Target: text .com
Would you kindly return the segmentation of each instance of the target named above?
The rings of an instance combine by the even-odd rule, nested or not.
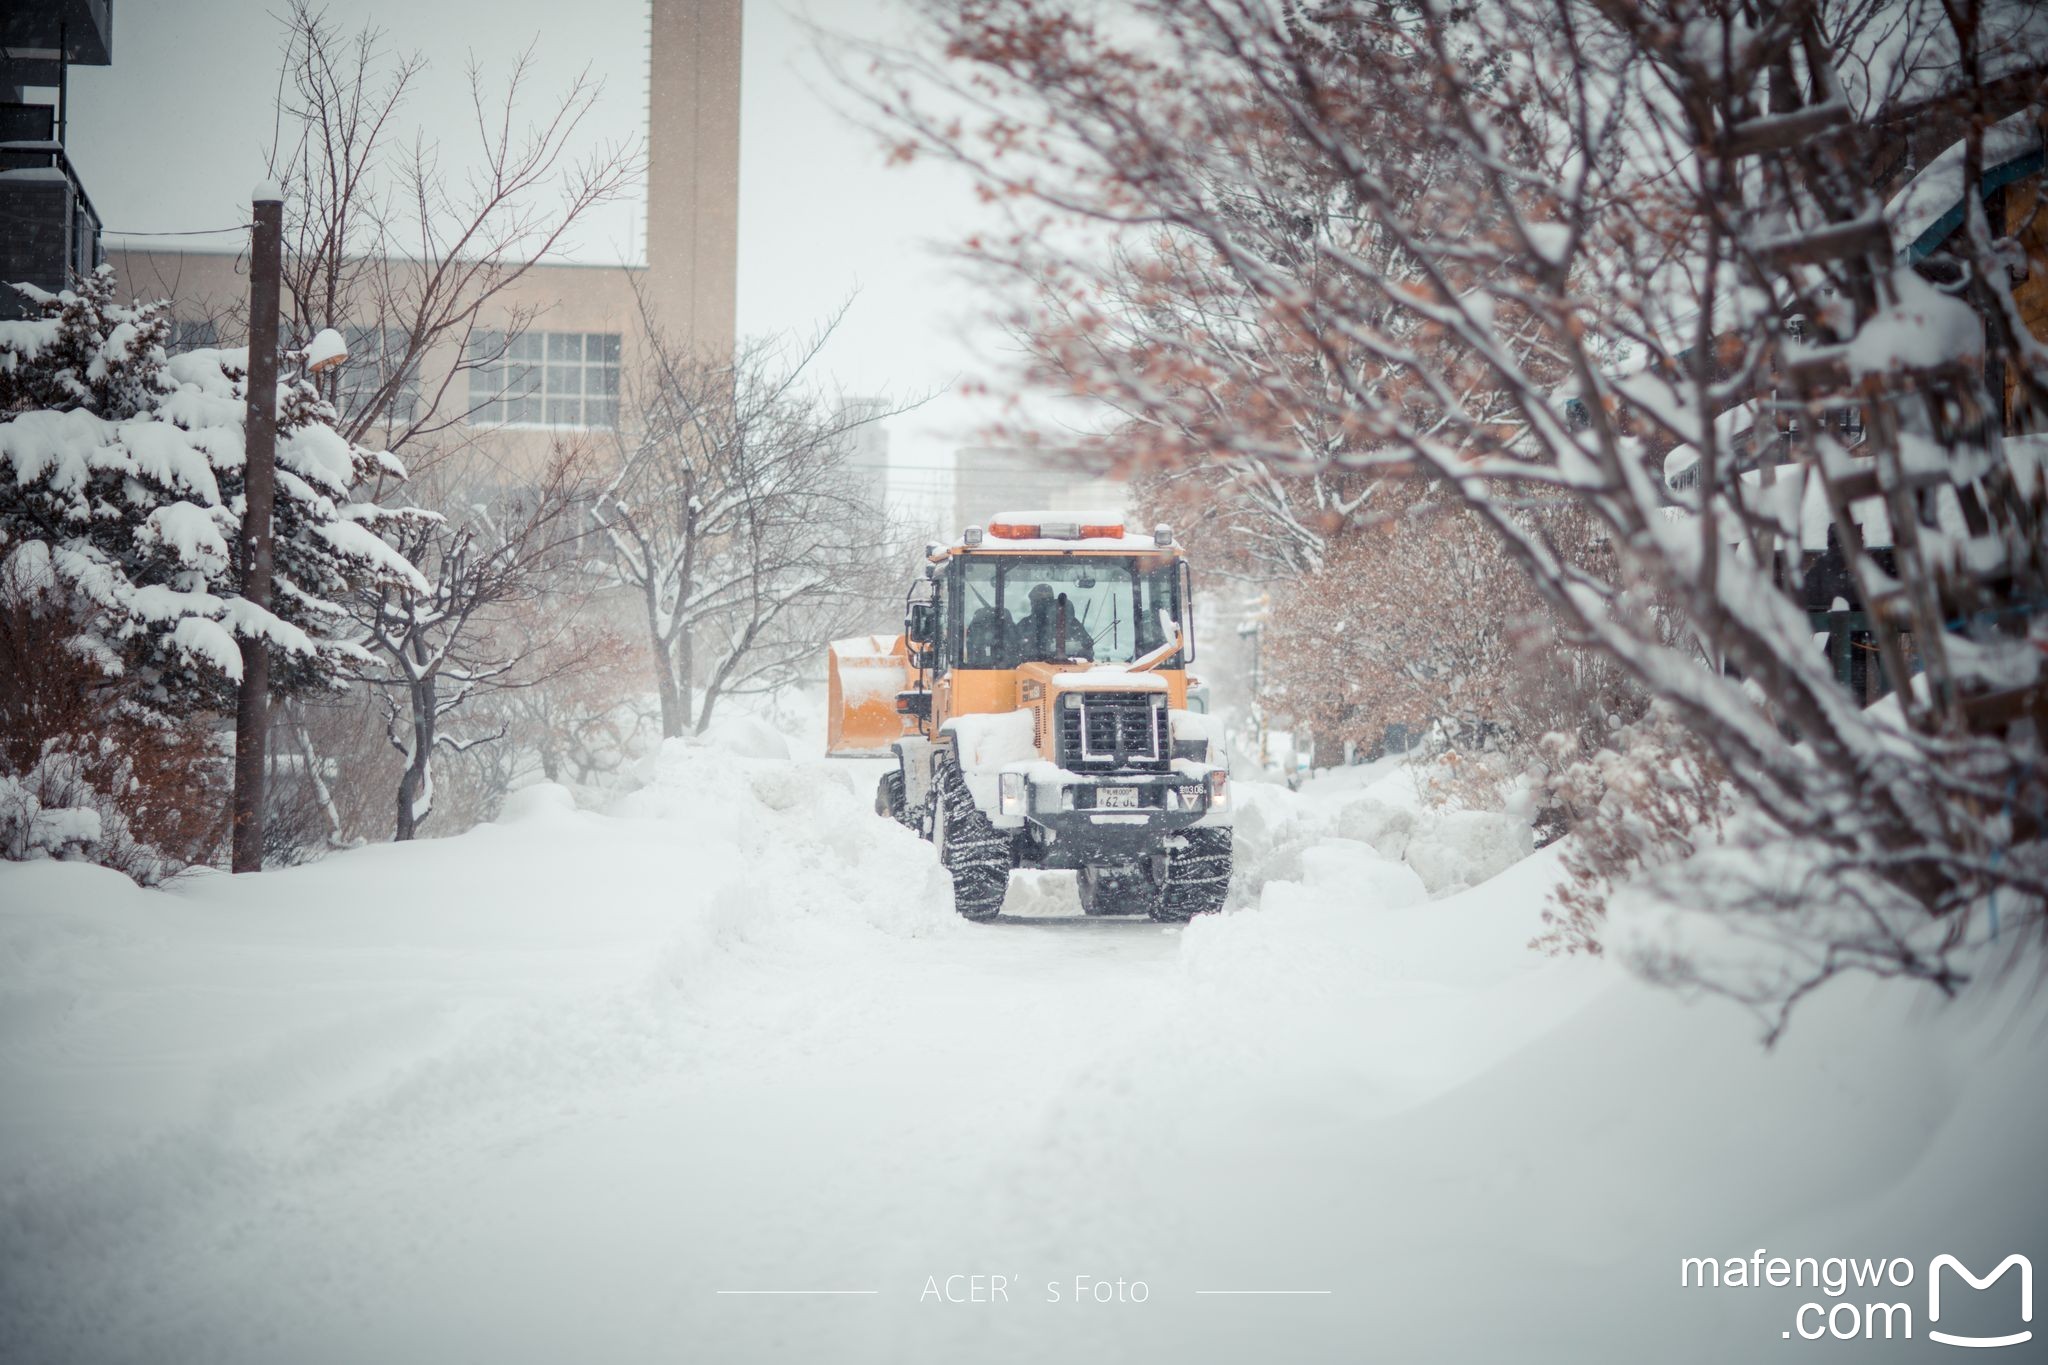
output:
[[[1772,1255],[1760,1247],[1748,1257],[1689,1257],[1680,1260],[1681,1288],[1812,1288],[1829,1300],[1804,1302],[1795,1310],[1793,1326],[1779,1334],[1786,1339],[1912,1339],[1915,1335],[1915,1304],[1924,1302],[1926,1339],[1953,1346],[1988,1348],[2022,1344],[2032,1339],[2032,1264],[2024,1255],[2010,1254],[1982,1275],[1952,1254],[1939,1254],[1929,1260],[1924,1277],[1910,1258],[1789,1257]],[[2015,1330],[1993,1334],[1944,1332],[1940,1328],[1945,1280],[1952,1321],[1959,1292],[1993,1290],[2011,1271],[2017,1271],[2018,1297]],[[1900,1292],[1914,1289],[1917,1278],[1923,1287],[1908,1295]]]

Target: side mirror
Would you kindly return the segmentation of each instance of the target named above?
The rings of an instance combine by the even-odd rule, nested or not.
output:
[[[932,643],[935,625],[933,608],[931,602],[913,602],[907,606],[905,621],[905,635],[908,642],[914,645],[928,645]]]
[[[1180,623],[1180,658],[1183,669],[1195,662],[1193,585],[1190,564],[1184,557],[1178,564]]]

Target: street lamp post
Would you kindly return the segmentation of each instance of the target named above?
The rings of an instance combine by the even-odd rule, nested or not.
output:
[[[262,613],[269,609],[273,565],[272,516],[274,501],[278,347],[281,282],[282,197],[273,185],[262,185],[253,196],[247,400],[245,414],[245,508],[239,550],[242,596]],[[235,873],[261,871],[263,857],[265,768],[269,703],[267,644],[246,625],[240,644],[242,670],[237,699],[231,867]]]
[[[274,186],[263,185],[254,192],[245,434],[244,517],[238,548],[243,598],[266,615],[270,609],[274,560],[273,528],[282,260],[282,197]],[[269,690],[268,643],[247,626],[239,645],[242,669],[237,698],[231,864],[235,873],[261,871],[263,858]],[[319,373],[342,363],[348,355],[342,336],[330,328],[315,335],[301,358],[307,373]]]

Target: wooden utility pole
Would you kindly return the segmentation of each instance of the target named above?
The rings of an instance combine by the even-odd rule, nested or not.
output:
[[[245,512],[239,548],[243,598],[261,611],[268,611],[272,587],[277,378],[280,301],[282,203],[277,191],[268,185],[257,188],[253,204],[247,400],[245,423]],[[269,712],[268,649],[263,639],[245,634],[240,642],[242,673],[238,694],[233,802],[232,870],[237,873],[261,870],[263,858],[266,747]]]

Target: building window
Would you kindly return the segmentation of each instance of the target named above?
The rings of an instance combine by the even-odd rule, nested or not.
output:
[[[177,354],[197,349],[218,347],[219,341],[219,331],[216,323],[212,319],[172,320],[168,348],[168,353]]]
[[[583,428],[609,428],[615,425],[618,411],[620,342],[618,333],[527,332],[508,339],[501,333],[480,333],[472,340],[470,380],[471,422],[480,425],[537,425]]]
[[[343,414],[353,417],[375,401],[406,361],[409,337],[405,330],[397,328],[376,328],[351,325],[345,329],[345,341],[349,358],[340,368],[336,404]],[[417,362],[408,367],[378,418],[379,425],[406,426],[419,414],[421,391]]]

